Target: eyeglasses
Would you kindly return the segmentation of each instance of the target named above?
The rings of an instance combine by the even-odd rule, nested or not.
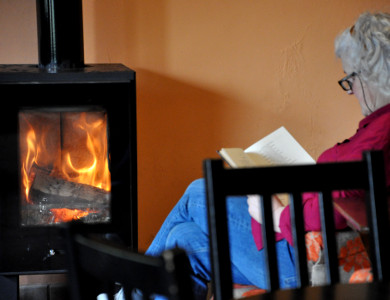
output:
[[[342,89],[350,93],[352,92],[353,81],[354,77],[358,74],[355,72],[354,72],[339,80],[338,82]]]

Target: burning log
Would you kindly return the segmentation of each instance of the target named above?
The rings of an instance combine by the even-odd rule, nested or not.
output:
[[[35,168],[34,173],[34,180],[29,193],[29,202],[33,204],[45,203],[48,208],[59,208],[80,209],[93,207],[96,208],[104,208],[108,207],[110,194],[106,191],[89,185],[73,182],[57,176],[50,174],[50,172],[44,169],[39,168]]]
[[[22,210],[22,214],[27,217],[28,222],[25,225],[51,224],[66,221],[73,219],[83,219],[84,222],[103,222],[109,220],[110,193],[104,190],[89,185],[73,182],[54,174],[49,170],[41,168],[34,164],[29,175],[33,180],[29,193],[28,202]]]

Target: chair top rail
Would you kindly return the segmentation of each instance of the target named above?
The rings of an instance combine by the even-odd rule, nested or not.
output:
[[[170,279],[168,275],[162,275],[166,272],[164,259],[161,257],[151,257],[138,253],[132,252],[128,249],[122,247],[110,245],[102,241],[93,240],[78,234],[75,237],[75,241],[78,245],[79,264],[93,276],[98,279],[104,281],[108,279],[116,281],[126,286],[127,282],[131,282],[133,286],[144,290],[153,289],[157,293],[166,294]],[[95,261],[95,265],[90,263]],[[165,276],[165,280],[161,280]]]
[[[156,258],[157,257],[146,256],[140,253],[134,252],[128,248],[116,245],[112,245],[109,243],[88,238],[78,233],[75,237],[75,241],[84,247],[89,248],[99,253],[103,253],[108,256],[128,262],[139,263],[153,267],[163,267],[163,263],[162,259]]]
[[[324,163],[312,165],[288,166],[279,166],[256,168],[234,169],[225,169],[222,160],[206,160],[206,168],[212,168],[214,172],[222,172],[220,181],[223,185],[225,195],[242,195],[242,190],[247,194],[288,193],[311,192],[330,190],[338,190],[369,189],[369,181],[367,176],[358,176],[358,174],[365,174],[367,171],[367,163],[359,161],[343,163],[343,167],[341,169],[338,163]],[[324,173],[329,175],[325,183],[319,179],[324,177]],[[241,176],[240,185],[235,184],[237,176]]]

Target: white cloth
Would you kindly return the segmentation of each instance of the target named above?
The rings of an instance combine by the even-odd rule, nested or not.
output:
[[[263,220],[262,221],[261,209],[260,200],[260,196],[258,195],[248,195],[247,198],[248,207],[248,211],[251,217],[261,224]],[[276,198],[272,196],[272,205],[274,229],[275,232],[281,232],[279,225],[280,223],[280,218],[281,214],[285,207],[281,205],[280,201]]]

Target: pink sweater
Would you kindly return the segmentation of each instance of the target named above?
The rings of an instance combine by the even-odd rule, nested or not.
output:
[[[384,154],[386,169],[387,186],[390,187],[390,104],[379,109],[360,121],[358,130],[351,138],[347,139],[322,153],[316,162],[330,162],[362,160],[362,153],[367,150],[382,150]],[[306,231],[317,231],[321,230],[318,198],[316,193],[305,193],[303,196],[304,222]],[[287,206],[283,211],[280,218],[280,225],[281,233],[276,233],[276,240],[286,239],[292,245],[292,239],[290,217],[290,210]],[[252,218],[252,232],[257,248],[262,249],[261,225]],[[342,229],[347,226],[344,218],[336,211],[334,213],[336,229]],[[334,192],[334,197],[350,197],[363,196],[357,191],[347,191],[343,192]]]

